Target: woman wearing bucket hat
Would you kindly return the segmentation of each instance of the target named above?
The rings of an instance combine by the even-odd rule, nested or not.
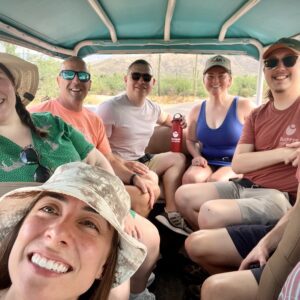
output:
[[[209,101],[203,101],[192,108],[189,116],[187,140],[187,147],[193,158],[192,164],[183,176],[183,183],[199,183],[209,181],[223,181],[237,176],[232,170],[231,165],[231,161],[235,148],[240,136],[245,119],[254,107],[254,105],[249,99],[243,99],[237,96],[231,96],[228,91],[232,83],[231,67],[231,63],[229,59],[221,55],[217,55],[208,59],[203,72],[203,81],[206,89],[209,95]]]
[[[34,181],[43,182],[47,180],[51,174],[57,167],[66,162],[82,160],[93,165],[97,164],[107,168],[113,172],[111,166],[102,154],[86,141],[82,134],[75,130],[60,119],[48,113],[42,113],[30,115],[23,105],[24,99],[33,99],[35,93],[37,88],[38,78],[38,70],[34,65],[15,56],[4,53],[0,53],[0,143],[1,147],[0,160],[0,175],[1,181],[25,181],[29,182]]]
[[[23,188],[12,191],[0,198],[0,299],[93,299],[107,299],[111,286],[117,286],[131,276],[139,267],[145,258],[146,252],[145,246],[124,232],[123,223],[130,206],[130,198],[122,183],[117,177],[98,167],[88,165],[81,162],[75,162],[59,167],[48,181],[41,186]]]
[[[30,89],[28,84],[22,84],[22,75],[38,79],[38,72],[36,67],[30,63],[8,54],[0,53],[0,137],[1,152],[0,157],[0,181],[9,184],[3,187],[0,183],[0,188],[7,191],[19,185],[34,185],[33,181],[44,182],[57,167],[70,161],[78,161],[82,160],[92,165],[98,165],[113,173],[112,168],[100,152],[87,142],[81,134],[60,119],[48,113],[41,113],[33,114],[31,118],[24,106],[19,95],[26,91],[32,95],[36,93],[36,85]],[[141,290],[148,294],[146,287],[147,280],[154,266],[159,254],[159,234],[154,225],[146,219],[133,212],[131,216],[128,212],[125,224],[127,233],[141,241],[148,248],[148,254],[144,262],[134,275],[132,280],[139,283],[134,286],[134,294],[139,295]],[[113,296],[122,290],[122,299],[126,298],[124,294],[124,286],[130,286],[128,282],[113,290]],[[22,68],[32,71],[26,73],[22,72]],[[31,82],[28,77],[26,82]],[[19,84],[23,85],[21,90]]]

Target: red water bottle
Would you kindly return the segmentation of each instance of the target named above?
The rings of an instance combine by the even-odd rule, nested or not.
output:
[[[180,113],[176,113],[173,117],[172,124],[172,129],[171,134],[172,132],[171,139],[171,151],[174,152],[181,152],[182,142],[182,134],[183,134],[181,125],[180,124],[182,120],[182,116]]]

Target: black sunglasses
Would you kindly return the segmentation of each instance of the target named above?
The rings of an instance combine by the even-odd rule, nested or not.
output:
[[[39,156],[37,152],[33,147],[34,146],[30,145],[26,147],[20,152],[20,160],[25,164],[30,165],[37,164],[38,166],[34,174],[34,181],[39,182],[43,182],[47,181],[50,177],[51,176],[51,172],[48,168],[41,165],[40,163]]]
[[[144,82],[150,82],[153,76],[150,74],[146,73],[132,72],[131,75],[132,80],[137,81],[142,77]]]
[[[294,55],[290,55],[281,59],[282,62],[285,67],[289,68],[294,66],[295,65],[298,58],[298,56]],[[272,58],[264,60],[264,66],[271,69],[277,67],[279,63],[280,59],[276,58]]]
[[[63,77],[63,79],[68,80],[73,80],[77,74],[79,80],[82,82],[87,82],[89,81],[91,76],[90,75],[88,72],[82,71],[78,71],[68,70],[62,70],[59,74],[59,76]]]

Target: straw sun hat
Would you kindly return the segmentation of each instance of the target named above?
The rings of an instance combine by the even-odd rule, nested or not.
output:
[[[26,105],[33,100],[38,87],[39,79],[39,75],[37,66],[16,56],[5,53],[0,53],[0,63],[4,65],[12,74],[15,80],[16,89],[24,105]]]
[[[0,199],[0,243],[11,230],[24,216],[28,208],[33,202],[36,195],[44,191],[52,192],[66,195],[74,197],[84,202],[95,210],[115,228],[119,235],[119,241],[117,263],[115,273],[115,278],[113,286],[117,286],[132,276],[143,262],[146,255],[146,247],[128,234],[124,232],[123,225],[124,219],[128,213],[130,208],[130,198],[123,184],[119,178],[98,167],[93,166],[80,162],[74,162],[59,166],[49,180],[42,185],[38,186],[21,188],[10,192],[4,195]]]

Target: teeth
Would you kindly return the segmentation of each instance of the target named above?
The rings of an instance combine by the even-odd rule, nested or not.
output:
[[[279,79],[279,80],[287,78],[287,76],[283,75],[279,76],[276,76],[275,79]]]
[[[32,256],[31,261],[31,262],[40,267],[57,273],[66,273],[68,270],[68,266],[60,262],[52,261],[54,260],[49,260],[44,257],[42,257],[38,254],[36,253]]]

